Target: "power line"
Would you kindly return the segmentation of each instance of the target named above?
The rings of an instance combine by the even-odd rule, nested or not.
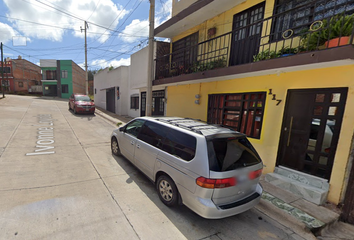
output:
[[[99,0],[96,5],[95,8],[87,19],[88,21],[89,19],[97,9],[98,6],[101,1],[102,0]]]
[[[14,20],[26,22],[32,24],[40,25],[48,27],[52,27],[60,29],[69,30],[77,32],[81,32],[80,30],[76,30],[72,28],[68,28],[56,26],[54,25],[46,24],[35,22],[30,21],[16,18],[0,15],[0,17],[5,18],[12,19]],[[138,37],[136,38],[142,37],[146,37],[144,36],[136,36],[122,32],[118,32],[117,30],[117,35],[121,34],[128,35],[130,37]],[[89,32],[87,33],[94,34],[99,34],[103,35],[104,33],[93,32]],[[113,35],[111,34],[105,34],[108,35]]]

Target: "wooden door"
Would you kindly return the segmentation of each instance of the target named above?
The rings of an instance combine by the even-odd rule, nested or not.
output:
[[[264,9],[265,3],[263,2],[253,7],[235,15],[233,19],[233,30],[230,60],[231,65],[236,65],[253,62],[253,56],[257,54],[259,50],[262,28],[262,23],[256,23],[264,18]]]
[[[326,179],[330,179],[333,163],[338,141],[347,94],[347,88],[338,88],[334,89],[311,89],[289,90],[288,93],[282,127],[277,160],[277,165],[283,166]]]

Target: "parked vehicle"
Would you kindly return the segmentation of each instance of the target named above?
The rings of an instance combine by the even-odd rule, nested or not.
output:
[[[216,219],[231,216],[245,211],[256,205],[260,200],[263,189],[259,183],[259,179],[262,173],[263,165],[259,156],[244,134],[232,130],[190,119],[173,117],[140,117],[131,121],[124,126],[114,130],[111,136],[111,150],[114,155],[122,155],[129,160],[150,179],[155,183],[159,197],[164,204],[171,207],[182,203],[204,218]]]
[[[95,105],[93,101],[94,100],[91,100],[89,96],[82,94],[72,94],[69,99],[69,104],[68,102],[69,110],[73,110],[75,114],[78,113],[87,113],[94,114],[95,110]]]

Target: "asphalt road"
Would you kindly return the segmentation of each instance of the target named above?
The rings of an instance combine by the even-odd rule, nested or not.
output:
[[[207,220],[200,217],[184,206],[169,208],[161,203],[151,182],[125,159],[113,156],[110,150],[110,135],[115,126],[98,115],[74,115],[68,108],[67,100],[8,95],[0,101],[0,239],[155,239],[208,239],[212,240],[241,239],[302,239],[290,229],[271,219],[255,208],[239,215],[219,220]]]

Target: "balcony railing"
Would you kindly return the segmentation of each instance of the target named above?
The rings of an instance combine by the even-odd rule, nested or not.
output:
[[[285,57],[292,55],[311,51],[315,51],[344,45],[353,44],[354,26],[354,1],[348,0],[347,1],[341,0],[342,4],[338,4],[338,9],[331,9],[330,13],[324,9],[306,14],[308,8],[318,1],[312,2],[262,20],[237,28],[232,31],[219,36],[199,43],[157,58],[155,63],[157,67],[155,77],[155,79],[160,79],[220,68],[276,58]],[[294,13],[299,15],[302,11],[305,15],[298,19],[298,22],[294,21]],[[287,26],[293,20],[292,27],[288,29]],[[307,19],[313,19],[310,23]]]

